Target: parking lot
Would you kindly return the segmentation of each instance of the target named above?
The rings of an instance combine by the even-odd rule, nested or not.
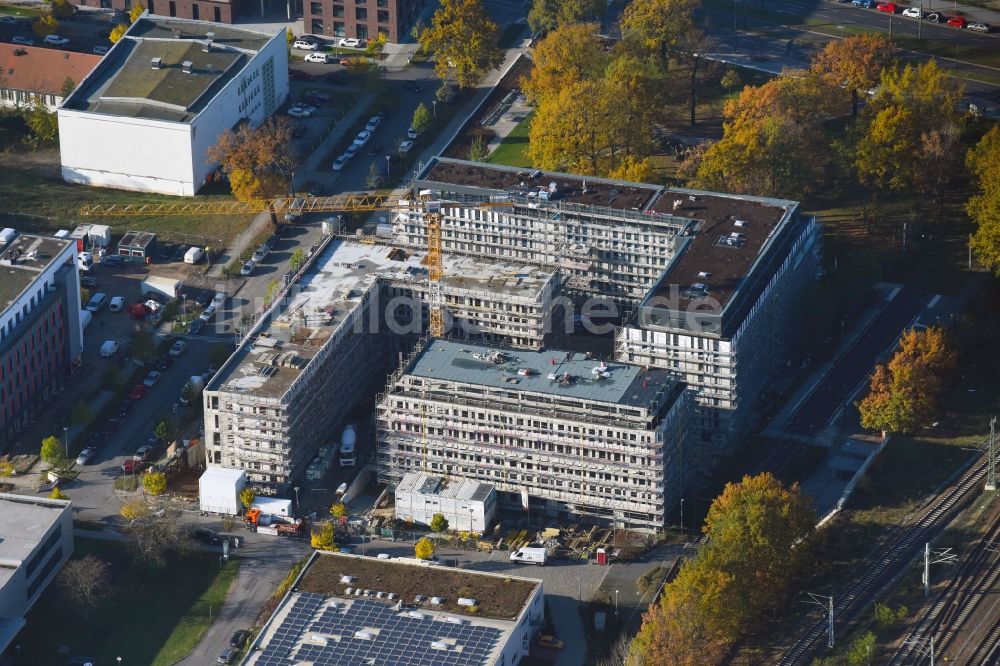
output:
[[[112,22],[114,15],[113,10],[80,10],[71,17],[59,20],[57,34],[70,40],[65,46],[51,46],[50,48],[87,53],[93,53],[96,46],[110,48],[112,45],[108,37],[114,26]],[[11,43],[13,36],[21,36],[33,41],[35,46],[43,46],[42,39],[32,31],[31,20],[25,20],[15,24],[0,22],[0,40]]]

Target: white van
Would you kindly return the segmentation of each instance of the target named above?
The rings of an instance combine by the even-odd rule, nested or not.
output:
[[[89,252],[80,252],[78,255],[78,266],[79,270],[84,271],[89,271],[93,266],[94,262],[92,254]]]
[[[188,264],[197,264],[201,260],[204,255],[203,248],[194,246],[188,249],[184,256],[184,262]]]
[[[102,345],[100,349],[100,356],[102,357],[109,358],[115,355],[119,350],[119,345],[117,341],[111,340],[107,340]]]
[[[126,303],[125,298],[120,296],[116,296],[111,299],[109,305],[109,312],[121,312],[124,308]]]
[[[102,310],[107,301],[107,295],[103,292],[96,292],[87,303],[85,309],[93,313],[96,313]]]
[[[510,553],[510,562],[519,562],[541,566],[545,564],[547,560],[547,552],[545,548],[531,547],[524,547]]]

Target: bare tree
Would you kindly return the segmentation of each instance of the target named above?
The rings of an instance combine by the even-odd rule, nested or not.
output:
[[[136,559],[155,566],[161,566],[165,564],[168,557],[171,553],[181,555],[191,552],[194,546],[187,529],[174,520],[165,518],[147,517],[134,520],[124,529],[129,536],[128,545]]]
[[[612,646],[609,653],[597,662],[597,666],[636,666],[638,662],[634,657],[631,660],[629,657],[632,638],[627,631],[621,634]]]
[[[109,564],[92,555],[88,555],[82,558],[70,560],[62,568],[57,578],[57,583],[67,597],[74,603],[81,607],[84,617],[102,599],[109,593]]]

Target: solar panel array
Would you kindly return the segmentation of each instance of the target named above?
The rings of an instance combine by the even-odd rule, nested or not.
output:
[[[365,666],[372,664],[383,666],[481,666],[490,663],[490,655],[505,632],[497,628],[453,623],[429,617],[416,618],[405,612],[396,612],[385,603],[366,599],[351,600],[349,609],[343,601],[327,608],[316,618],[317,612],[326,600],[324,596],[312,593],[301,593],[255,663],[259,666],[288,666],[305,662],[321,666]],[[355,637],[355,633],[364,629],[375,629],[377,634],[370,638]],[[327,639],[326,646],[312,642],[310,633],[321,635]],[[442,650],[431,645],[444,640],[448,649]]]

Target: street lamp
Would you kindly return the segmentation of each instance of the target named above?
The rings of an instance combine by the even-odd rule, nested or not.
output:
[[[121,656],[117,656],[116,660],[119,665],[122,661],[122,657]]]
[[[300,487],[296,485],[293,489],[295,494],[295,499],[296,511],[298,512],[300,511],[299,496]]]
[[[436,110],[437,100],[433,100],[432,103],[433,113],[433,115],[436,119]]]
[[[615,612],[616,616],[618,615],[619,611],[619,590],[615,589]]]
[[[68,447],[68,429],[70,428],[63,426],[64,434],[64,439],[65,455],[67,459],[69,458]]]
[[[684,514],[684,499],[683,496],[680,500],[680,524],[682,535],[685,533]]]
[[[390,155],[386,155],[385,158],[387,163],[387,167],[386,176],[387,185],[388,187],[388,182],[391,171],[391,162]]]

